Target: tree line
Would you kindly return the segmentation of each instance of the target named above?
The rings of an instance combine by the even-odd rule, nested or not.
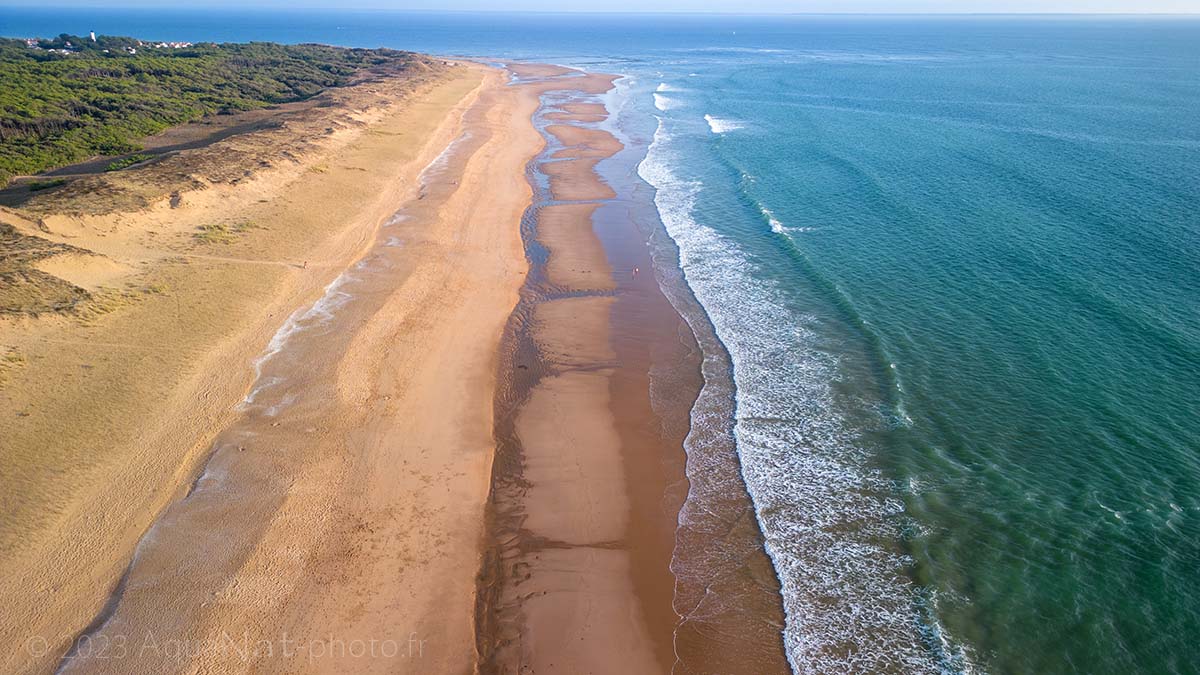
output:
[[[413,53],[382,49],[351,49],[317,45],[284,45],[262,42],[231,44],[200,43],[184,47],[161,47],[129,37],[99,36],[95,39],[64,34],[56,38],[33,41],[0,38],[0,169],[0,187],[14,176],[33,174],[99,155],[118,155],[140,150],[139,139],[202,116],[247,110],[310,97],[330,87],[344,86],[359,71],[386,66],[391,72],[409,68],[416,58]]]

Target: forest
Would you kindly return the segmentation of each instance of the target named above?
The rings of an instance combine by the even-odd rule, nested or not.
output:
[[[25,40],[0,38],[0,188],[16,176],[34,174],[96,156],[120,155],[140,150],[139,139],[178,124],[213,114],[224,114],[308,98],[330,87],[343,86],[364,70],[383,68],[395,73],[409,67],[417,57],[413,53],[382,49],[351,49],[319,45],[163,43],[113,36],[82,37],[64,34],[52,39]]]

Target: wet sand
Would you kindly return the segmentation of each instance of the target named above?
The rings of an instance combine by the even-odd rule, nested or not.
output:
[[[666,672],[673,662],[671,642],[670,504],[662,504],[667,482],[656,451],[650,473],[640,473],[627,442],[629,428],[649,420],[647,369],[617,353],[611,330],[620,281],[591,225],[598,203],[616,196],[594,171],[596,162],[622,148],[608,132],[558,124],[546,130],[567,147],[555,154],[561,160],[537,164],[548,180],[548,198],[570,204],[535,203],[526,217],[526,236],[546,250],[547,262],[534,268],[506,336],[497,409],[498,452],[491,505],[492,556],[481,580],[479,636],[483,672]],[[542,91],[586,97],[609,90],[613,77],[569,76],[530,83]],[[630,394],[641,404],[618,420],[614,395]],[[562,71],[525,72],[526,77],[554,77]],[[631,377],[638,382],[626,392],[621,384]]]
[[[604,104],[591,102],[583,103],[576,102],[563,104],[556,111],[547,113],[544,117],[548,120],[559,121],[571,121],[585,123],[595,123],[602,122],[608,118],[608,112]]]
[[[788,673],[779,633],[783,622],[777,588],[737,468],[735,454],[718,429],[710,441],[723,462],[713,477],[728,482],[720,513],[705,515],[705,526],[679,528],[680,509],[689,491],[683,446],[701,384],[701,355],[693,332],[664,295],[660,280],[687,291],[678,278],[659,280],[656,271],[678,271],[673,247],[652,259],[651,239],[665,237],[651,201],[614,190],[598,171],[600,163],[622,151],[622,142],[598,124],[608,115],[588,77],[545,81],[544,133],[554,142],[531,166],[531,181],[540,186],[523,224],[527,251],[533,265],[505,335],[497,397],[497,451],[489,513],[490,552],[481,578],[479,640],[482,672],[605,672]],[[615,175],[631,175],[637,152],[616,162]],[[706,584],[714,593],[697,598]]]

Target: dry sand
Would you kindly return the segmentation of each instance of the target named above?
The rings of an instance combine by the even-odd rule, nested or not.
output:
[[[355,336],[337,373],[341,398],[362,411],[361,423],[350,424],[347,444],[353,455],[349,468],[334,491],[315,484],[307,504],[285,507],[244,570],[252,577],[284,572],[297,529],[305,529],[305,509],[316,515],[332,499],[333,519],[314,549],[304,581],[282,604],[278,615],[268,607],[248,624],[270,626],[265,635],[337,636],[345,640],[393,640],[400,646],[398,658],[357,658],[351,654],[311,662],[302,654],[295,658],[305,670],[327,672],[469,672],[473,666],[473,612],[488,483],[494,449],[492,431],[497,345],[526,269],[518,223],[531,195],[522,169],[543,143],[529,121],[538,101],[529,91],[496,86],[498,74],[468,120],[467,132],[488,139],[444,180],[457,185],[429,223],[416,219],[404,223],[415,261],[403,284]],[[248,621],[234,604],[213,622],[221,627]]]
[[[301,670],[308,672],[463,672],[472,669],[475,584],[493,445],[491,431],[496,349],[526,267],[517,226],[530,194],[522,169],[543,142],[528,120],[538,102],[530,92],[502,87],[500,73],[492,73],[461,122],[467,151],[439,163],[422,160],[444,172],[407,195],[407,220],[390,225],[355,272],[367,280],[348,288],[353,295],[328,328],[297,336],[286,346],[294,364],[263,371],[283,378],[283,412],[248,415],[223,434],[203,479],[188,497],[168,511],[138,554],[117,608],[93,637],[97,642],[162,634],[204,647],[180,663],[156,648],[115,663],[74,657],[68,670],[120,672]],[[251,649],[220,648],[230,640]]]
[[[487,118],[473,122],[491,136],[464,167],[462,186],[445,199],[436,219],[413,229],[410,273],[383,315],[364,322],[345,355],[322,353],[333,365],[341,398],[331,403],[330,428],[353,419],[372,402],[387,401],[387,411],[349,440],[323,428],[312,457],[323,443],[338,460],[304,466],[275,511],[235,511],[219,524],[240,526],[229,539],[254,535],[241,566],[224,579],[231,602],[191,601],[221,588],[201,588],[197,580],[213,573],[206,559],[141,551],[130,578],[136,582],[142,559],[153,584],[128,583],[109,625],[92,635],[142,639],[126,628],[173,626],[186,616],[186,634],[159,633],[158,638],[195,641],[258,623],[266,610],[273,640],[288,628],[336,627],[352,633],[362,627],[351,618],[366,615],[343,587],[338,612],[319,611],[330,596],[307,597],[304,576],[353,580],[352,586],[373,591],[392,583],[382,610],[402,612],[371,620],[445,635],[446,668],[467,668],[482,505],[487,491],[494,349],[525,267],[516,223],[528,198],[522,167],[542,142],[528,121],[536,100],[503,92],[499,74],[470,65],[400,85],[376,81],[340,95],[339,106],[319,109],[330,118],[297,120],[331,130],[280,165],[243,179],[171,196],[135,212],[65,215],[33,209],[0,213],[21,234],[90,250],[76,265],[63,256],[41,263],[42,270],[100,290],[77,315],[5,318],[0,339],[6,350],[0,430],[4,476],[0,642],[18,647],[5,652],[0,671],[52,671],[76,634],[99,614],[138,541],[166,504],[185,494],[216,433],[237,420],[236,404],[254,379],[253,360],[293,308],[320,297],[323,287],[372,245],[377,228],[413,191],[417,176],[467,125],[466,112],[487,109]],[[427,567],[408,565],[409,576],[362,560],[340,561],[326,547],[350,526],[333,506],[367,498],[355,526],[388,538],[387,556],[425,559]],[[186,663],[78,658],[74,667],[139,672],[184,668]],[[391,452],[435,453],[419,470],[398,471]],[[271,143],[235,136],[207,150],[227,154]],[[305,613],[273,611],[292,596]],[[405,546],[391,547],[396,529],[409,533]],[[412,536],[415,521],[430,535]],[[169,609],[164,617],[139,609]]]

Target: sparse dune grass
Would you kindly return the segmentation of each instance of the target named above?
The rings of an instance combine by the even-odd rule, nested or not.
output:
[[[201,225],[193,236],[199,242],[209,244],[229,244],[237,241],[240,235],[257,227],[253,222],[244,221],[233,223],[218,223]]]

